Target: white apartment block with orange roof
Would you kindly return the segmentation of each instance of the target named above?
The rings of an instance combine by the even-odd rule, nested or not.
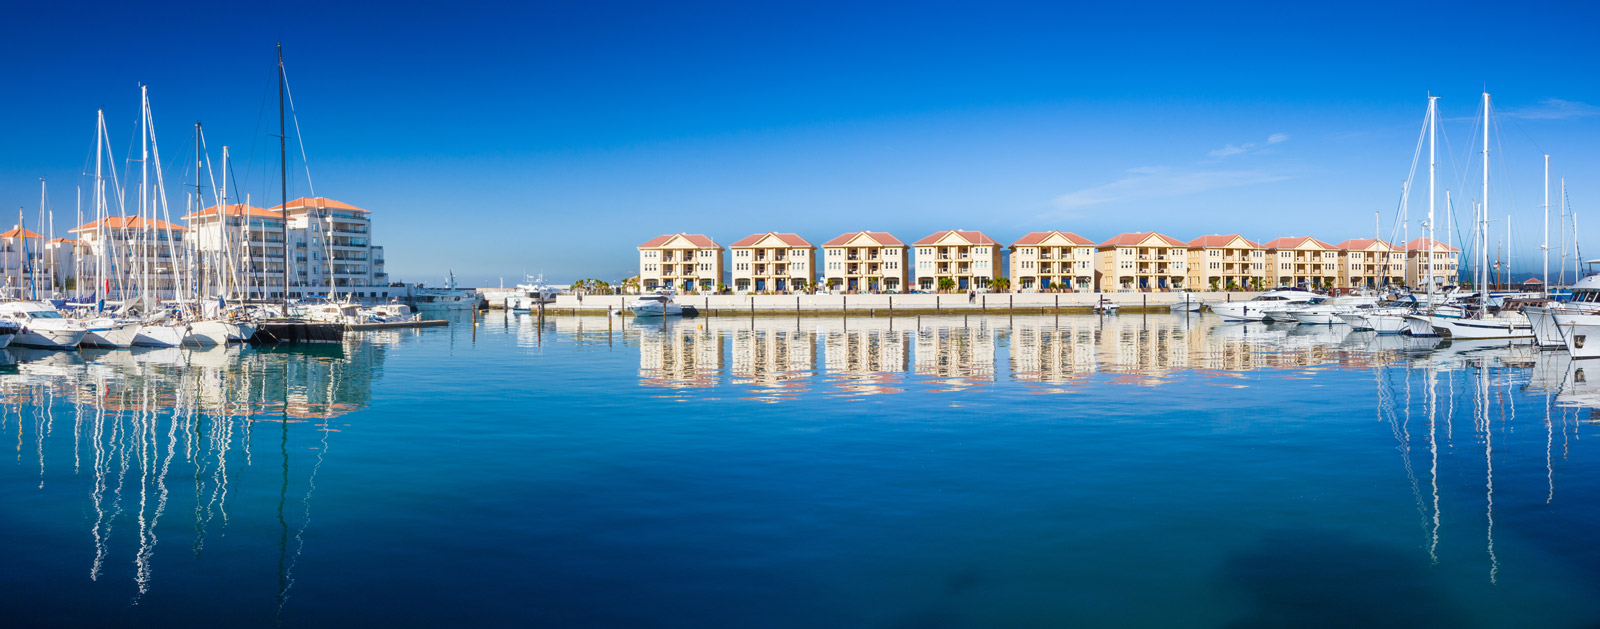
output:
[[[704,235],[679,233],[658,236],[638,246],[640,261],[639,285],[645,292],[669,287],[682,292],[715,292],[723,285],[724,271],[723,247]]]
[[[1120,234],[1097,245],[1099,260],[1098,290],[1107,292],[1180,290],[1184,288],[1187,276],[1188,244],[1163,234],[1152,232],[1134,232]]]
[[[1094,257],[1096,247],[1094,242],[1071,232],[1049,231],[1028,233],[1009,246],[1011,289],[1018,292],[1036,292],[1046,290],[1062,290],[1093,291],[1095,274]]]
[[[1313,237],[1284,237],[1275,239],[1263,245],[1267,253],[1268,267],[1268,280],[1278,286],[1313,288],[1333,288],[1338,285],[1339,269],[1339,253],[1335,247]]]
[[[69,296],[76,291],[81,294],[80,288],[84,287],[85,278],[78,277],[78,268],[92,264],[92,253],[88,244],[80,240],[65,238],[57,238],[44,243],[44,266],[49,269],[51,275],[55,280],[56,288]]]
[[[1459,273],[1458,267],[1460,250],[1445,243],[1423,237],[1411,241],[1403,248],[1408,260],[1408,285],[1417,288],[1426,287],[1429,281],[1429,261],[1431,256],[1433,282],[1439,286],[1456,284]]]
[[[390,288],[390,278],[386,272],[383,247],[372,245],[372,221],[368,210],[324,197],[301,198],[287,202],[288,253],[292,255],[289,292],[291,298],[323,294],[334,294],[380,300],[404,294],[404,289]],[[280,281],[268,283],[268,292],[277,291]],[[269,212],[284,213],[285,205],[268,208]],[[264,283],[271,274],[269,270],[261,278]],[[264,262],[267,269],[272,267],[270,259]],[[267,246],[261,250],[269,252],[274,248]],[[263,245],[276,244],[265,239]]]
[[[1253,290],[1266,285],[1266,257],[1261,245],[1236,234],[1202,236],[1188,242],[1187,279],[1186,286],[1191,290]]]
[[[939,280],[949,278],[957,291],[988,289],[994,278],[1002,276],[1002,252],[1000,244],[982,232],[963,230],[948,230],[934,233],[915,242],[916,254],[916,282],[919,290],[930,291],[939,290]]]
[[[1337,287],[1347,289],[1374,289],[1405,284],[1406,254],[1383,240],[1359,238],[1346,240],[1334,246],[1339,256],[1339,271]]]
[[[279,212],[241,204],[230,204],[221,210],[214,206],[183,217],[191,230],[191,243],[201,264],[226,276],[229,294],[246,299],[282,299],[286,254],[283,216]],[[291,231],[290,237],[305,241],[304,229]]]
[[[0,286],[4,287],[0,294],[6,298],[17,299],[47,298],[53,296],[57,286],[45,253],[44,243],[39,235],[19,225],[0,235],[0,274],[4,274]]]
[[[747,236],[729,246],[732,288],[736,292],[765,292],[788,293],[805,291],[815,273],[816,247],[796,234],[768,232]]]
[[[886,232],[861,231],[843,234],[824,243],[823,267],[821,271],[822,285],[829,290],[851,293],[907,290],[911,261],[908,255],[909,249],[903,242]]]
[[[92,257],[82,261],[78,272],[87,279],[104,277],[109,289],[108,296],[113,299],[126,299],[138,296],[146,296],[165,300],[179,297],[178,290],[183,284],[177,275],[189,267],[191,256],[185,227],[165,221],[135,217],[109,217],[84,224],[69,231],[87,246]]]

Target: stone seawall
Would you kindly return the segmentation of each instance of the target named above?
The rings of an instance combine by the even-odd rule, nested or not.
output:
[[[1088,312],[1101,297],[1107,297],[1126,311],[1169,311],[1172,304],[1181,301],[1186,293],[988,293],[970,297],[965,294],[833,295],[677,295],[674,301],[705,316],[731,316],[809,314],[841,314],[870,316],[896,314],[925,314],[975,312]],[[635,295],[560,295],[554,303],[545,306],[546,315],[598,313],[625,308]],[[1251,299],[1260,294],[1255,292],[1187,293],[1205,304]]]

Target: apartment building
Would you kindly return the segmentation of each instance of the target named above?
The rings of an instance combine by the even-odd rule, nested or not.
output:
[[[861,231],[843,234],[823,243],[824,256],[821,274],[824,286],[831,291],[857,292],[902,291],[908,286],[909,270],[908,246],[887,232]]]
[[[83,287],[84,278],[78,276],[78,267],[88,262],[92,255],[89,246],[81,240],[65,238],[57,238],[44,243],[43,263],[55,280],[56,288],[63,291],[76,290]]]
[[[1350,239],[1335,245],[1339,258],[1337,287],[1348,289],[1374,289],[1389,286],[1397,286],[1406,284],[1405,272],[1406,254],[1385,241],[1375,239]]]
[[[230,293],[249,299],[281,299],[283,294],[285,263],[284,219],[281,213],[243,204],[231,204],[224,207],[214,206],[183,217],[191,231],[191,242],[201,263],[226,275]],[[306,240],[303,232],[290,235],[301,241]]]
[[[935,233],[915,242],[917,287],[925,291],[938,290],[940,280],[948,278],[953,281],[954,288],[959,291],[989,288],[990,284],[1002,271],[1002,252],[999,243],[980,231],[949,230]]]
[[[1409,241],[1404,248],[1409,268],[1408,285],[1418,288],[1425,287],[1429,281],[1429,260],[1432,259],[1432,281],[1437,285],[1451,285],[1456,283],[1459,276],[1459,249],[1442,242],[1424,237]]]
[[[1330,288],[1338,286],[1339,268],[1339,252],[1335,247],[1312,237],[1284,237],[1275,239],[1263,245],[1269,266],[1267,276],[1268,282],[1279,286],[1317,288]]]
[[[1120,234],[1099,244],[1097,248],[1100,266],[1097,284],[1100,291],[1164,291],[1184,288],[1187,275],[1188,243],[1152,231]]]
[[[0,235],[0,273],[4,274],[3,294],[5,298],[22,299],[31,298],[36,295],[42,298],[51,296],[56,285],[47,262],[40,235],[19,225]]]
[[[188,230],[183,226],[164,221],[137,217],[109,217],[84,224],[69,231],[86,245],[91,256],[81,260],[77,272],[85,277],[104,277],[109,285],[108,295],[114,299],[125,299],[141,295],[162,299],[175,299],[182,284],[177,275],[189,266]]]
[[[289,291],[291,298],[309,295],[334,293],[362,298],[389,298],[389,278],[385,270],[383,248],[372,244],[370,211],[324,197],[296,199],[268,210],[282,215],[287,222],[289,234],[288,250],[293,257]]]
[[[700,234],[675,233],[658,236],[638,246],[640,258],[640,285],[645,292],[669,287],[684,292],[713,292],[723,285],[724,271],[724,248],[708,237]]]
[[[816,247],[796,234],[768,232],[761,234],[752,234],[730,245],[732,289],[737,292],[773,292],[784,293],[805,291],[815,273]]]
[[[1049,231],[1028,233],[1009,246],[1011,289],[1020,292],[1037,292],[1047,290],[1064,290],[1093,291],[1095,274],[1094,259],[1096,247],[1094,242],[1071,232]]]
[[[1188,242],[1187,263],[1187,287],[1192,290],[1252,290],[1267,286],[1266,254],[1261,245],[1236,234],[1202,236]]]

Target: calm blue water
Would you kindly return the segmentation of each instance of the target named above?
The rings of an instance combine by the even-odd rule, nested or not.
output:
[[[51,353],[9,349],[0,372],[0,443],[12,444],[0,469],[1,615],[11,624],[210,626],[312,625],[763,626],[1591,626],[1600,619],[1600,547],[1589,539],[1600,518],[1600,438],[1590,411],[1600,393],[1561,353],[1350,334],[1341,329],[1222,324],[1208,316],[693,319],[638,326],[601,317],[546,319],[490,314],[480,324],[367,337],[317,349]]]

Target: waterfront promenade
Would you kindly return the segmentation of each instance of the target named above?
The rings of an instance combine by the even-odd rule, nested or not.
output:
[[[965,293],[940,294],[770,295],[677,295],[674,301],[707,316],[780,315],[833,313],[866,316],[1008,311],[1020,313],[1059,312],[1088,312],[1103,297],[1121,306],[1124,312],[1148,311],[1165,312],[1187,295],[1205,304],[1252,299],[1260,292],[1187,293],[1179,292],[1074,293],[986,293],[969,296]],[[564,295],[545,307],[545,313],[553,315],[603,312],[625,308],[637,295]],[[491,298],[492,308],[501,306]]]

